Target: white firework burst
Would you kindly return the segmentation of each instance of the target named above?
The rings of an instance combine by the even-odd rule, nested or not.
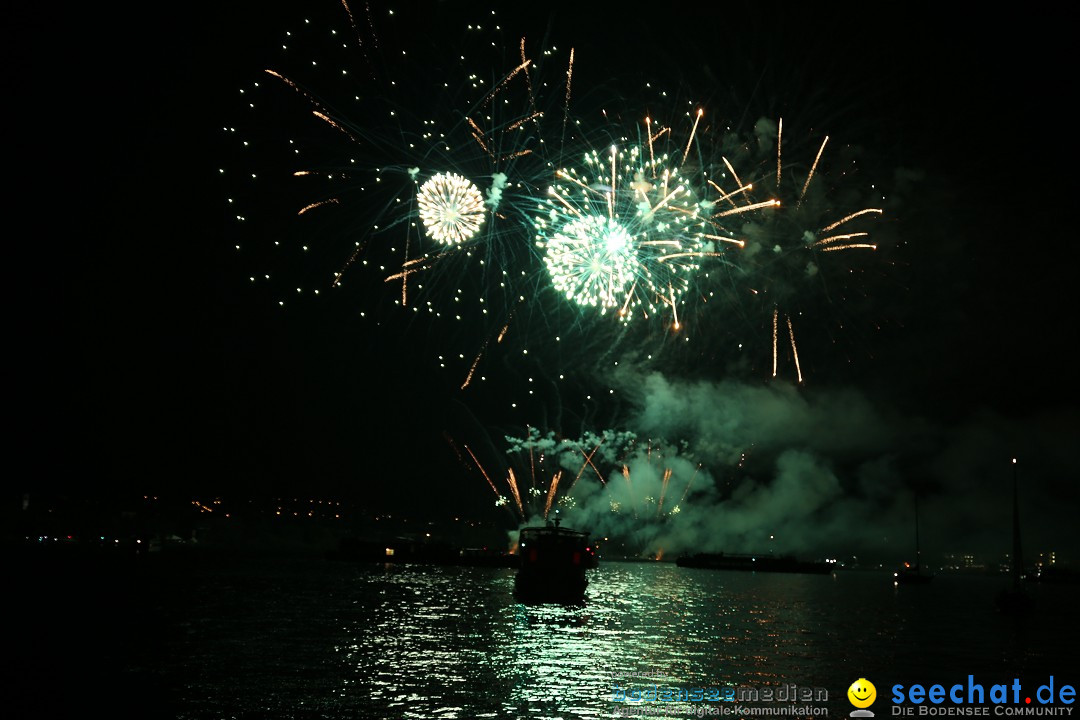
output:
[[[439,173],[427,180],[419,189],[417,199],[421,219],[428,235],[435,240],[446,245],[460,244],[473,237],[484,222],[484,204],[479,190],[471,181],[455,173]]]
[[[558,229],[546,243],[546,263],[552,278],[553,285],[569,299],[583,305],[599,307],[602,312],[619,306],[635,279],[634,271],[637,260],[632,238],[619,223],[604,216],[591,215],[572,220]]]

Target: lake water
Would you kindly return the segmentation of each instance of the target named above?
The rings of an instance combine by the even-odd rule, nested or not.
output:
[[[761,574],[684,569],[669,563],[604,563],[592,572],[584,607],[524,606],[512,597],[513,571],[502,569],[349,564],[304,557],[275,558],[199,555],[151,557],[98,570],[64,567],[41,590],[32,619],[21,627],[31,648],[24,661],[29,710],[49,705],[51,692],[73,692],[76,705],[100,703],[118,715],[191,718],[265,717],[270,718],[596,718],[616,716],[627,704],[613,702],[614,689],[651,685],[685,688],[794,685],[826,689],[828,717],[848,717],[847,687],[864,676],[878,686],[878,717],[887,716],[889,689],[894,683],[953,684],[973,675],[985,685],[1018,677],[1031,691],[1050,676],[1077,685],[1075,606],[1080,597],[1075,586],[1034,586],[1038,611],[1021,619],[998,615],[992,601],[1004,578],[941,575],[929,586],[895,588],[884,572],[840,572],[832,576]],[[708,703],[645,703],[650,717],[686,717]]]

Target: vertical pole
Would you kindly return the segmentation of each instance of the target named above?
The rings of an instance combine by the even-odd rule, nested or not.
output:
[[[1018,501],[1018,474],[1017,461],[1014,457],[1012,461],[1014,470],[1013,477],[1013,550],[1012,575],[1014,583],[1014,587],[1018,588],[1023,575],[1023,560],[1020,530],[1019,510]]]

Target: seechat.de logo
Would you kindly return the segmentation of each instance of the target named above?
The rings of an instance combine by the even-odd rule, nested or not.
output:
[[[966,683],[960,682],[951,685],[935,684],[928,687],[922,684],[892,685],[892,715],[901,717],[914,716],[1038,716],[1071,715],[1076,698],[1075,686],[1063,683],[1052,675],[1032,693],[1031,684],[1025,689],[1019,678],[1012,678],[1011,682],[985,685],[969,674]]]

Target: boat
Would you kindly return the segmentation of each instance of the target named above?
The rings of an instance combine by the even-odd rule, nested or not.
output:
[[[1000,590],[996,598],[996,604],[999,611],[1005,614],[1019,615],[1024,614],[1031,610],[1033,602],[1023,585],[1025,579],[1020,529],[1018,502],[1018,479],[1017,460],[1013,457],[1013,545],[1011,561],[1011,586]]]
[[[589,540],[590,533],[561,527],[561,521],[557,519],[542,527],[527,527],[520,530],[517,553],[520,559],[514,590],[516,596],[524,603],[552,603],[575,604],[584,600],[587,585],[586,570],[598,566],[595,551]]]
[[[819,574],[830,574],[834,568],[834,564],[830,562],[802,561],[792,556],[783,556],[713,553],[697,553],[678,558],[676,564],[680,567],[743,571]]]
[[[894,585],[920,585],[930,583],[934,577],[932,573],[924,572],[921,565],[921,551],[919,535],[918,504],[918,499],[916,494],[915,499],[915,539],[916,557],[914,565],[906,561],[894,574]]]

